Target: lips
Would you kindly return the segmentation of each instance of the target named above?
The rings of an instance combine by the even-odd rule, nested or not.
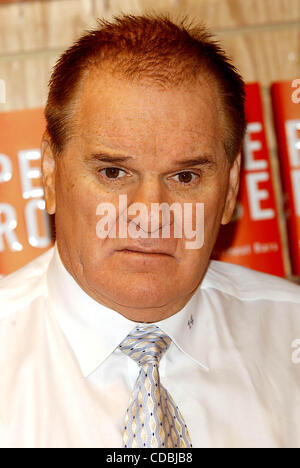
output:
[[[174,256],[171,252],[167,247],[158,246],[157,243],[150,239],[150,242],[145,242],[137,244],[131,245],[127,245],[120,247],[122,248],[115,249],[118,251],[131,252],[147,254],[158,254],[163,255]]]
[[[162,251],[152,250],[148,250],[146,251],[142,249],[125,248],[123,249],[118,249],[118,251],[125,252],[141,253],[144,254],[152,254],[169,255],[170,257],[170,254],[166,252]]]

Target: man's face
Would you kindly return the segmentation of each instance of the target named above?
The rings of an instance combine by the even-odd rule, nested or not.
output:
[[[43,142],[43,170],[47,211],[55,214],[58,249],[64,264],[81,287],[94,299],[137,322],[152,322],[161,320],[175,313],[183,307],[203,278],[220,225],[229,221],[234,207],[238,185],[239,157],[230,168],[224,151],[220,112],[215,91],[205,80],[189,88],[162,90],[149,85],[135,84],[103,74],[93,72],[84,84],[72,123],[72,136],[60,158],[55,160],[49,145]],[[204,203],[204,244],[201,248],[186,249],[186,235],[178,238],[171,234],[170,238],[161,238],[162,218],[159,226],[160,238],[154,238],[150,222],[138,225],[144,237],[135,239],[112,237],[98,238],[96,231],[97,222],[102,218],[96,213],[98,204],[109,202],[116,207],[116,224],[122,214],[119,210],[120,195],[126,195],[128,209],[135,201],[144,204],[150,216],[151,203],[179,203],[184,213],[185,203],[193,206],[193,228],[195,228],[195,203]],[[127,223],[132,222],[135,216],[128,216]]]

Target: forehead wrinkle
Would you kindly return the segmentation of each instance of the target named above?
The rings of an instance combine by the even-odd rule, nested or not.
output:
[[[161,123],[159,119],[153,119],[151,127],[146,128],[148,139],[147,145],[151,145],[151,150],[146,152],[156,159],[161,156],[163,147],[167,144],[172,145],[174,150],[177,139],[182,147],[182,151],[191,155],[191,151],[187,152],[186,148],[192,146],[193,150],[197,146],[198,153],[209,148],[201,148],[201,141],[205,135],[204,141],[208,135],[211,141],[209,151],[212,151],[214,145],[211,140],[222,139],[222,129],[220,129],[221,119],[215,119],[210,126],[206,119],[202,119],[201,114],[198,115],[201,122],[199,128],[191,121],[189,122],[180,117],[172,116],[172,111],[164,125],[165,134],[159,131]],[[91,118],[91,125],[86,128],[79,124],[79,132],[84,139],[95,146],[97,151],[97,137],[101,142],[109,141],[111,146],[114,146],[118,152],[125,150],[127,154],[136,153],[145,154],[143,137],[145,130],[146,120],[142,119],[135,120],[135,116],[129,114],[124,118],[115,120],[114,114],[110,117],[109,112],[112,112],[108,106],[107,114],[108,119],[104,119],[104,122],[98,125]],[[214,101],[216,91],[211,85],[204,83],[209,86],[210,94],[210,100]],[[77,108],[80,116],[79,121],[85,118],[83,110],[86,104],[83,104],[83,108],[79,112],[80,104]],[[221,117],[218,106],[216,106],[216,114]],[[134,86],[141,88],[137,83],[128,83]],[[87,89],[80,95],[83,100]],[[172,100],[170,100],[169,108],[175,110],[172,106]],[[187,113],[189,109],[187,107],[184,112]],[[168,107],[164,107],[168,112]]]
[[[182,150],[176,143],[171,147],[160,148],[158,141],[158,136],[154,133],[151,144],[151,148],[137,148],[138,144],[133,147],[129,147],[132,145],[122,145],[119,139],[119,144],[113,144],[112,141],[105,140],[95,144],[91,143],[85,151],[85,155],[86,159],[92,159],[104,162],[119,162],[138,163],[145,162],[145,158],[150,163],[167,160],[173,165],[183,166],[187,164],[184,160],[189,160],[189,165],[195,165],[195,158],[202,159],[197,163],[202,164],[205,158],[212,162],[216,160],[216,149],[215,145],[209,144],[209,149],[206,144],[202,149],[199,143],[200,137],[197,133],[197,141],[194,139],[186,144],[182,143]]]

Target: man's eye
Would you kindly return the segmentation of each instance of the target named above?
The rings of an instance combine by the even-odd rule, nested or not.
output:
[[[102,169],[98,172],[101,173],[105,178],[110,179],[119,179],[125,176],[125,171],[116,167],[108,167],[103,169]]]
[[[193,172],[189,171],[183,171],[172,177],[178,179],[176,180],[182,184],[189,184],[193,182],[198,178],[200,177],[199,175]]]

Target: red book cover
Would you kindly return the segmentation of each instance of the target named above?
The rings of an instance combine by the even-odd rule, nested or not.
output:
[[[293,274],[300,276],[300,78],[295,80],[273,83],[271,87],[271,92],[274,118],[282,176],[283,185],[286,197],[286,211],[289,241],[289,245]]]
[[[271,170],[270,157],[267,146],[261,94],[259,85],[255,82],[246,86],[246,106],[247,130],[243,145],[243,167],[241,175],[240,192],[235,214],[231,222],[226,226],[222,226],[214,252],[213,258],[226,262],[238,264],[259,271],[283,277],[285,276],[285,271],[279,225]]]
[[[0,113],[0,277],[13,272],[44,252],[51,244],[50,220],[44,209],[43,192],[41,181],[40,160],[40,144],[45,125],[42,109],[29,110]]]

